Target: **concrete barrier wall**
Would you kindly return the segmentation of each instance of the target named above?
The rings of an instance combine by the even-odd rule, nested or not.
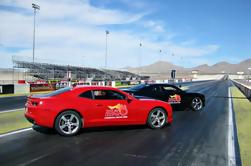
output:
[[[222,78],[222,76],[223,78],[225,74],[221,74],[209,75],[198,75],[200,74],[196,75],[196,77],[192,79],[192,81],[196,81],[211,80],[218,80]]]
[[[20,71],[14,70],[14,73],[13,70],[8,70],[6,71],[0,71],[0,79],[1,77],[0,83],[4,83],[6,82],[8,84],[13,84],[13,82],[17,82],[17,80],[34,80],[35,78],[31,76],[24,72]]]
[[[247,85],[245,85],[234,80],[232,80],[232,81],[236,87],[238,87],[244,94],[248,99],[251,99],[251,88],[246,86]]]
[[[15,84],[14,87],[14,94],[19,94],[30,93],[30,85],[28,84]]]
[[[233,80],[236,79],[243,79],[247,76],[245,75],[236,75],[238,74],[234,75],[232,74],[228,76],[230,77],[229,78]]]
[[[13,94],[14,92],[14,85],[12,84],[3,84],[5,85],[0,85],[0,94]]]

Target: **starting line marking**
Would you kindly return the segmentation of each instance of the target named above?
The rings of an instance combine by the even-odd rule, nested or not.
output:
[[[2,113],[14,112],[16,111],[20,111],[25,108],[20,108],[11,110],[0,111],[0,115]]]
[[[32,130],[32,128],[26,128],[24,129],[23,129],[11,132],[5,134],[1,134],[0,137],[0,138],[8,136],[15,134],[17,134],[23,132]]]
[[[233,115],[233,109],[232,100],[231,96],[232,98],[230,87],[228,88],[229,106],[229,115],[228,119],[229,117],[228,124],[228,166],[236,166],[236,161],[235,150],[234,133]]]

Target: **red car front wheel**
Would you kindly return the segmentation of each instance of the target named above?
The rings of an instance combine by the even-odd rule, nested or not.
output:
[[[164,127],[166,125],[167,117],[165,110],[164,110],[161,108],[157,108],[153,109],[149,114],[148,119],[148,124],[151,128],[155,129]]]

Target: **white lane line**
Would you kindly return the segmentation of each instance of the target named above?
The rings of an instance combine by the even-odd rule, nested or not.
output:
[[[8,110],[0,111],[0,114],[3,113],[13,112],[22,110],[23,109],[25,108],[18,108],[20,109],[16,109]]]
[[[229,113],[228,130],[228,166],[236,166],[236,161],[235,150],[234,133],[233,115],[233,109],[232,100],[231,96],[232,98],[230,87],[228,89],[229,105]]]
[[[30,165],[35,162],[50,155],[51,154],[46,154],[39,156],[24,163],[18,165],[21,166],[25,166]]]
[[[31,128],[26,128],[24,129],[23,129],[11,132],[5,134],[1,134],[0,137],[0,138],[12,135],[17,134],[23,132],[29,131],[33,129]]]

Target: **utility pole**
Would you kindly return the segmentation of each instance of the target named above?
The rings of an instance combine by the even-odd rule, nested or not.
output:
[[[14,56],[12,56],[13,69],[12,74],[12,80],[14,85],[14,73],[15,75],[14,66],[15,68],[14,63]]]
[[[159,53],[159,61],[161,61],[161,56],[162,50],[160,48]]]
[[[40,10],[40,6],[36,4],[32,3],[32,7],[34,10],[34,20],[33,35],[33,62],[34,64],[35,54],[35,29],[36,19],[35,18],[37,9],[38,10]]]
[[[141,59],[141,51],[142,43],[140,43],[139,46],[139,50],[138,63],[138,75],[140,75]]]
[[[108,35],[111,33],[107,30],[105,31],[106,37],[106,47],[105,60],[105,68],[106,72],[105,70],[106,75],[105,73],[105,79],[107,79],[107,65],[108,51]]]
[[[83,65],[83,68],[85,68],[85,60],[86,56],[82,56],[83,60],[83,64],[82,62]]]
[[[105,61],[105,69],[107,69],[107,64],[108,50],[108,36],[110,33],[107,29],[105,33],[106,33],[106,48]]]
[[[248,70],[248,82],[250,82],[251,80],[250,74],[251,72],[251,67],[249,67]]]

